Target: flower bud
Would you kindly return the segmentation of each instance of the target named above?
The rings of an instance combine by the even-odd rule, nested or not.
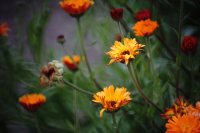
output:
[[[183,39],[181,46],[182,53],[183,52],[186,54],[195,54],[197,49],[198,39],[196,37],[192,36],[185,36]]]
[[[138,10],[140,11],[136,12],[135,17],[138,21],[142,20],[151,19],[151,11],[148,9],[144,9],[142,10]]]
[[[116,9],[112,9],[110,12],[110,14],[113,20],[116,21],[120,21],[122,19],[123,15],[123,9],[122,8],[118,8]]]

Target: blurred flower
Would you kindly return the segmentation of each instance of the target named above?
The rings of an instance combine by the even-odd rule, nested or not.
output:
[[[156,21],[152,21],[149,19],[145,20],[142,20],[137,22],[132,28],[133,29],[136,36],[149,36],[153,34],[155,30],[159,27],[158,23]]]
[[[62,8],[68,13],[72,16],[76,16],[75,17],[83,15],[94,3],[94,1],[92,0],[64,0],[59,3],[59,4],[61,8]]]
[[[195,53],[197,49],[198,39],[196,37],[192,36],[185,36],[183,39],[181,46],[181,50],[186,54],[190,54],[188,53],[194,54]]]
[[[65,43],[65,39],[64,35],[59,35],[57,38],[57,42],[62,45]]]
[[[186,109],[187,113],[196,117],[200,118],[200,101],[197,101],[195,107],[194,107],[191,105],[189,105]]]
[[[174,104],[169,108],[165,110],[167,111],[163,114],[160,115],[164,117],[162,118],[168,119],[172,117],[173,116],[181,115],[179,116],[181,116],[187,113],[186,109],[189,105],[187,101],[182,97],[180,95],[180,97],[176,99]]]
[[[42,94],[36,94],[32,93],[34,94],[28,94],[24,95],[19,98],[19,102],[23,107],[29,111],[33,111],[37,110],[40,106],[46,102],[46,97]]]
[[[119,62],[127,64],[134,59],[135,59],[136,55],[137,55],[141,52],[139,51],[146,45],[138,44],[138,42],[134,39],[124,38],[123,41],[124,43],[117,41],[116,40],[113,46],[112,46],[110,51],[106,53],[106,54],[110,56],[111,60],[110,60],[109,64],[112,64],[114,62]]]
[[[194,116],[190,115],[185,115],[181,116],[180,115],[176,116],[173,116],[172,119],[169,119],[167,124],[166,125],[166,132],[164,133],[200,133],[200,119]]]
[[[136,12],[135,16],[138,21],[142,20],[151,19],[151,11],[148,9],[144,9],[142,10],[138,10],[140,11]]]
[[[0,24],[0,36],[7,36],[8,34],[9,29],[9,25],[7,23],[4,23]]]
[[[98,92],[95,94],[93,96],[94,99],[92,101],[96,103],[98,103],[102,105],[102,108],[100,112],[100,117],[101,119],[104,111],[110,112],[114,112],[118,111],[121,107],[127,105],[131,100],[130,96],[130,92],[127,91],[126,88],[123,87],[119,88],[117,86],[116,90],[114,90],[114,86],[112,85],[109,86],[104,88],[103,91],[99,92]]]
[[[122,19],[123,15],[123,9],[122,8],[118,8],[116,9],[112,9],[110,12],[110,14],[113,20],[116,21],[120,21]]]
[[[117,41],[121,42],[122,38],[120,34],[116,34],[115,33],[114,40]]]
[[[58,81],[62,79],[63,69],[63,65],[59,62],[57,60],[53,60],[53,61],[48,63],[48,65],[43,66],[40,72],[40,84],[46,86],[44,85],[49,85],[54,81]]]
[[[78,69],[78,65],[80,62],[80,56],[76,55],[75,54],[72,58],[69,56],[64,56],[62,59],[63,64],[70,70],[73,71],[77,71]]]

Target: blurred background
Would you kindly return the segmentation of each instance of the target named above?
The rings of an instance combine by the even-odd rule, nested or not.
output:
[[[5,47],[1,47],[0,68],[0,74],[1,78],[0,83],[0,132],[5,133],[36,133],[38,124],[41,133],[61,133],[74,132],[74,123],[73,92],[71,88],[62,84],[58,84],[48,87],[39,86],[39,80],[40,68],[44,65],[53,60],[60,60],[64,55],[81,54],[77,36],[77,25],[76,20],[59,7],[59,0],[1,0],[0,9],[0,23],[6,22],[9,24],[10,30],[5,43]],[[113,44],[116,34],[120,34],[117,25],[110,16],[110,10],[113,8],[124,8],[124,14],[122,23],[123,31],[126,36],[135,37],[131,28],[136,21],[134,14],[141,9],[150,9],[152,12],[152,19],[158,21],[159,27],[155,34],[150,37],[151,47],[153,54],[153,61],[157,78],[152,79],[148,66],[148,62],[144,62],[147,56],[145,52],[134,61],[134,67],[138,72],[139,78],[146,94],[152,100],[163,110],[167,107],[171,106],[176,96],[176,81],[175,77],[177,56],[180,61],[180,75],[179,86],[182,94],[191,104],[200,99],[200,46],[198,45],[196,53],[189,57],[183,53],[177,55],[177,51],[179,47],[179,37],[190,35],[200,38],[200,16],[199,12],[200,4],[199,0],[183,0],[182,23],[180,24],[180,0],[118,0],[114,1],[110,0],[96,0],[94,5],[81,19],[81,23],[84,35],[84,43],[92,70],[95,77],[103,87],[112,84],[116,86],[124,86],[127,88],[134,88],[126,67],[121,64],[115,64],[108,66],[109,59],[105,54]],[[160,133],[165,131],[165,121],[153,107],[143,104],[143,99],[138,95],[136,91],[131,91],[133,100],[137,102],[130,105],[118,112],[117,119],[119,122],[120,131],[125,133],[132,132]],[[112,133],[112,124],[109,113],[105,113],[102,120],[99,119],[99,113],[100,107],[94,105],[91,101],[92,97],[90,97],[78,92],[78,106],[77,110],[78,120],[78,133]],[[65,73],[64,78],[85,89],[95,93],[98,90],[93,83],[83,60],[80,64],[80,70],[74,73],[65,68]],[[31,92],[39,92],[44,94],[48,100],[37,112],[27,112],[18,102],[18,98],[22,95]],[[58,35],[64,35],[66,41],[63,47],[57,42]],[[142,43],[146,40],[142,38],[136,38]],[[192,70],[190,65],[189,65],[192,61]]]

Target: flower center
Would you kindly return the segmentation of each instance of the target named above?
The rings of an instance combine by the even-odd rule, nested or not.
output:
[[[115,107],[116,101],[111,101],[110,103],[111,107]]]
[[[121,54],[123,55],[130,54],[130,53],[127,49],[125,52],[124,50]]]

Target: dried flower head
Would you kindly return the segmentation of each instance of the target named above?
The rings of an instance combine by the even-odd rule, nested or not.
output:
[[[153,34],[155,30],[159,27],[158,23],[156,21],[152,21],[149,19],[145,20],[142,20],[137,22],[132,28],[136,36],[143,36],[141,37],[145,36],[149,36]]]
[[[78,66],[80,62],[80,56],[76,55],[74,55],[73,57],[72,55],[72,59],[70,56],[64,56],[62,59],[63,64],[70,70],[75,72],[76,71],[78,70]]]
[[[111,112],[113,112],[117,111],[123,106],[127,105],[131,100],[130,96],[130,92],[127,91],[126,88],[123,87],[119,88],[117,87],[115,91],[113,84],[109,86],[104,88],[103,91],[97,92],[97,93],[93,95],[93,99],[92,101],[96,103],[98,103],[102,105],[102,108],[100,112],[100,119],[102,116],[104,111]]]
[[[116,21],[120,21],[122,19],[123,15],[123,9],[122,8],[118,8],[116,9],[112,9],[110,12],[110,14],[113,20]]]
[[[59,3],[59,4],[61,8],[62,8],[68,13],[72,16],[77,17],[78,17],[84,14],[94,3],[94,1],[92,0],[64,0]]]
[[[186,54],[195,54],[197,49],[198,44],[198,40],[197,37],[191,36],[185,36],[183,39],[181,46],[182,53],[183,52]]]
[[[46,86],[44,85],[49,85],[54,81],[58,81],[62,79],[63,70],[63,66],[59,61],[55,60],[52,60],[54,61],[48,63],[48,65],[46,65],[41,68],[40,75],[40,84]]]
[[[115,41],[114,45],[112,46],[110,51],[106,53],[106,54],[110,56],[111,60],[110,60],[109,64],[112,64],[114,62],[119,62],[127,64],[134,59],[135,59],[135,58],[140,52],[145,45],[140,44],[135,40],[137,39],[133,39],[125,38],[123,39],[123,43],[118,41]]]
[[[19,102],[23,107],[29,111],[33,111],[37,110],[40,106],[46,102],[46,97],[42,94],[36,94],[32,93],[34,94],[28,94],[24,95],[19,98]]]

